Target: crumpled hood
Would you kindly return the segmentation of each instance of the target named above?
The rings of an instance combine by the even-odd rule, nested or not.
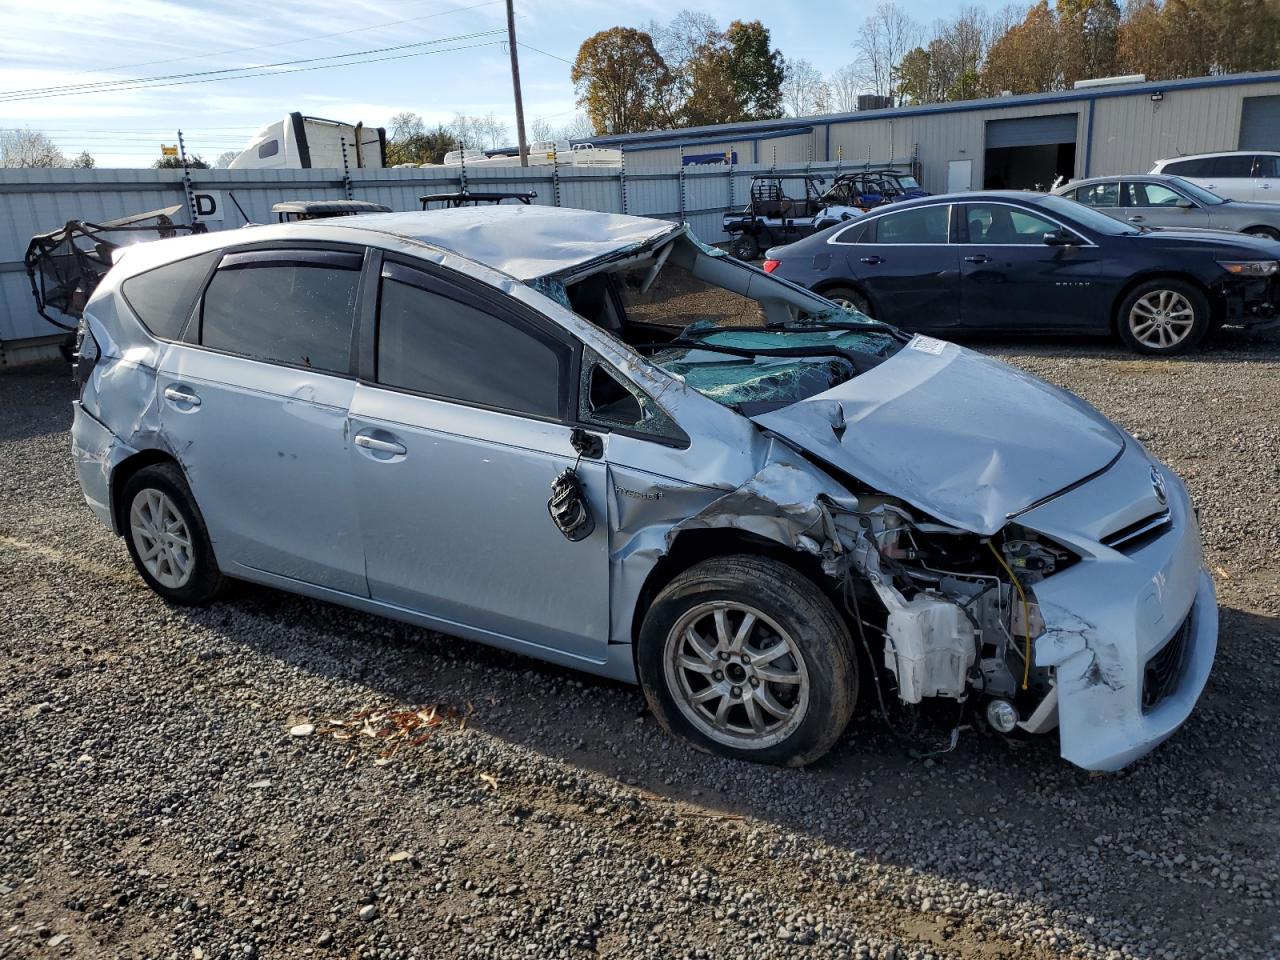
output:
[[[895,355],[873,369],[811,398],[751,419],[803,448],[809,453],[883,493],[896,496],[940,520],[985,536],[997,532],[1017,513],[1108,466],[1125,446],[1122,434],[1098,412],[1078,398],[1035,377],[961,347],[919,335]]]

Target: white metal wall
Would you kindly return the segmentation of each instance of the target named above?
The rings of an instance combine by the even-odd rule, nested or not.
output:
[[[60,334],[37,314],[22,259],[32,234],[52,231],[71,219],[98,222],[174,205],[183,207],[175,221],[192,222],[180,170],[32,170],[0,169],[0,344]],[[751,174],[771,171],[771,163],[681,168],[677,163],[663,168],[635,167],[628,158],[627,169],[482,167],[465,170],[466,184],[475,191],[536,191],[536,203],[687,221],[702,240],[715,243],[727,239],[721,228],[723,213],[746,204]],[[397,211],[419,210],[423,194],[455,192],[462,185],[463,173],[457,167],[417,169],[353,169],[346,180],[341,170],[216,170],[192,172],[194,192],[215,191],[221,198],[223,220],[208,222],[210,230],[239,229],[246,224],[231,197],[253,223],[275,222],[270,206],[282,200],[355,198],[383,203]],[[774,172],[829,174],[838,164],[779,164]]]

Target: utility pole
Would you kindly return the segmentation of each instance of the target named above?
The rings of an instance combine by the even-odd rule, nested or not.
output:
[[[522,167],[528,167],[528,147],[526,139],[516,38],[513,0],[506,0],[507,21],[517,130],[520,161]]]

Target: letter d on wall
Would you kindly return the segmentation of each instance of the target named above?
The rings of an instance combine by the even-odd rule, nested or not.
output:
[[[222,221],[224,217],[221,191],[200,191],[193,194],[197,219],[201,221]]]

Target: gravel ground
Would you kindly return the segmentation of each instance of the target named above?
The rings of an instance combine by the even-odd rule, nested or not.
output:
[[[1105,344],[975,345],[1078,392],[1137,434],[1191,483],[1222,602],[1221,652],[1204,700],[1187,726],[1154,754],[1117,775],[1091,776],[1060,761],[1052,737],[1017,745],[967,732],[953,753],[918,761],[880,728],[865,697],[846,740],[816,768],[786,772],[709,758],[670,740],[655,725],[636,690],[324,604],[246,585],[206,610],[167,608],[132,571],[123,544],[94,521],[81,501],[69,457],[70,381],[56,365],[0,374],[0,957],[739,957],[1014,958],[1073,957],[1251,958],[1280,956],[1277,726],[1280,721],[1280,536],[1277,532],[1280,339],[1225,333],[1210,348],[1175,362],[1139,360]],[[922,736],[940,740],[941,721]]]

